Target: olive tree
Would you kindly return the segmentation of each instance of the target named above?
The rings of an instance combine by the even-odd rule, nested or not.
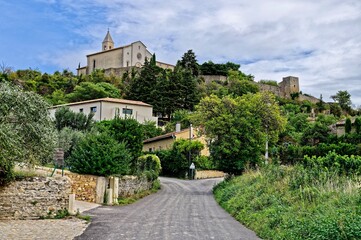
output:
[[[24,92],[19,87],[11,85],[7,83],[0,83],[0,172],[0,184],[4,184],[13,178],[13,168],[16,162],[21,162],[27,164],[35,164],[41,161],[46,161],[51,155],[55,142],[56,136],[55,129],[51,120],[47,109],[49,106],[39,95],[31,92]]]

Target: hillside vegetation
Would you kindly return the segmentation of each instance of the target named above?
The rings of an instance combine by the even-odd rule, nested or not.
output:
[[[242,176],[231,178],[215,187],[214,192],[216,200],[233,216],[239,221],[256,232],[261,238],[270,239],[361,239],[361,178],[355,175],[349,176],[341,175],[335,170],[328,170],[319,166],[312,168],[298,164],[294,166],[282,166],[270,165],[260,169],[245,172]]]

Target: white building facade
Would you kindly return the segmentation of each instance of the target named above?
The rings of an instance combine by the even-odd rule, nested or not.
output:
[[[74,112],[82,112],[86,115],[92,112],[95,114],[93,118],[95,121],[110,120],[117,116],[124,118],[132,118],[136,120],[141,124],[147,121],[153,121],[158,125],[158,118],[152,116],[153,110],[152,105],[139,101],[128,100],[124,99],[108,98],[101,98],[92,100],[77,102],[67,104],[57,105],[49,108],[50,116],[55,119],[55,113],[58,108],[65,106],[69,107],[70,110]]]

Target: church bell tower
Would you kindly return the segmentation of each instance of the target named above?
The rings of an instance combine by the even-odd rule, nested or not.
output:
[[[102,51],[106,51],[114,48],[114,43],[110,34],[109,29],[108,29],[107,33],[102,43]]]

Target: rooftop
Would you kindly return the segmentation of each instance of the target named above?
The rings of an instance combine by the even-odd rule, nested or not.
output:
[[[152,105],[145,103],[141,101],[128,100],[124,99],[110,98],[98,98],[100,99],[95,99],[83,101],[70,103],[66,104],[56,105],[49,108],[56,108],[64,106],[68,106],[79,105],[88,103],[99,102],[104,102],[119,103],[123,104],[136,105],[148,107],[152,107]]]

